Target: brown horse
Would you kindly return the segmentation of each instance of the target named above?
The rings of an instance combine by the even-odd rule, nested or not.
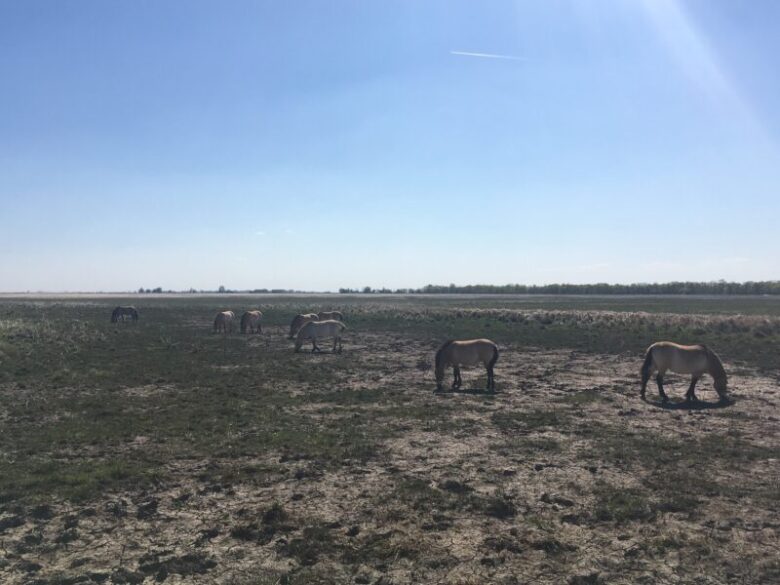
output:
[[[343,321],[343,316],[341,312],[337,311],[321,311],[317,313],[318,320],[322,321],[329,320],[334,320]]]
[[[319,320],[318,315],[313,313],[308,314],[300,314],[296,315],[292,321],[290,326],[289,339],[293,339],[296,335],[300,328],[307,323],[313,321]]]
[[[334,320],[329,320],[325,321],[309,321],[298,330],[295,345],[295,353],[299,352],[305,340],[312,340],[312,353],[316,351],[321,351],[317,343],[317,338],[333,338],[333,352],[341,353],[342,347],[341,336],[346,327],[342,322]]]
[[[214,332],[221,332],[225,334],[233,332],[233,323],[235,319],[235,315],[233,311],[228,310],[217,313],[214,322]]]
[[[435,377],[438,391],[442,390],[445,369],[448,365],[453,367],[454,380],[452,387],[453,391],[461,387],[462,381],[460,370],[460,366],[474,366],[482,363],[487,371],[487,389],[495,392],[494,366],[498,359],[499,353],[497,345],[489,339],[459,340],[452,340],[445,342],[437,352],[435,356]]]
[[[687,346],[677,344],[672,342],[663,341],[655,343],[648,348],[641,371],[642,383],[640,398],[645,399],[646,386],[652,373],[657,370],[656,382],[662,401],[667,403],[668,399],[663,387],[663,377],[666,371],[670,371],[682,374],[691,374],[692,378],[689,388],[685,396],[687,401],[698,400],[694,392],[696,384],[703,374],[708,374],[714,379],[714,387],[720,398],[721,402],[727,402],[727,377],[720,359],[713,351],[703,344]]]
[[[249,333],[262,333],[262,326],[261,322],[263,314],[258,310],[251,310],[243,313],[240,323],[240,333],[245,334],[249,329]]]

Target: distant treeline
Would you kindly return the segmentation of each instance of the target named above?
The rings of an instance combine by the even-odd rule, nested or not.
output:
[[[359,289],[340,288],[339,292],[345,294],[353,293],[404,294],[524,294],[563,295],[735,295],[780,295],[780,281],[735,282],[717,281],[715,282],[685,282],[618,284],[597,283],[593,284],[564,284],[530,285],[515,284],[499,285],[474,285],[458,286],[453,284],[447,285],[429,285],[414,289],[374,289],[370,287]]]
[[[780,295],[780,281],[750,281],[741,283],[737,282],[716,281],[714,282],[684,282],[617,284],[598,283],[592,284],[568,284],[524,285],[520,284],[492,285],[483,284],[459,286],[453,284],[447,285],[434,285],[430,284],[420,288],[374,288],[367,286],[360,289],[340,288],[338,292],[342,294],[471,294],[578,295]],[[163,290],[161,286],[153,289],[141,287],[137,292],[142,294],[147,293],[217,293],[232,294],[265,293],[277,294],[314,293],[318,292],[287,289],[271,289],[263,288],[236,290],[221,286],[214,290],[198,290],[193,288],[183,291]]]
[[[273,289],[261,288],[245,290],[234,290],[221,286],[215,290],[198,289],[192,288],[183,291],[163,290],[161,286],[153,289],[141,287],[136,291],[140,294],[152,293],[157,294],[163,293],[170,294],[180,294],[184,293],[193,294],[210,294],[214,293],[227,294],[254,294],[265,293],[280,294],[305,293],[309,291],[301,291],[290,289]]]

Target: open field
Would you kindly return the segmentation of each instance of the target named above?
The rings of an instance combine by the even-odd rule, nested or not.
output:
[[[147,583],[294,584],[303,583],[780,583],[780,298],[563,297],[179,296],[142,295],[127,299],[93,296],[0,298],[0,583]],[[656,339],[708,343],[724,360],[735,404],[718,408],[709,377],[696,390],[703,402],[690,408],[681,402],[688,380],[668,375],[672,404],[662,407],[651,384],[647,404],[638,399],[638,373],[644,348]],[[497,394],[484,394],[484,371],[464,370],[465,392],[433,394],[432,353],[446,337],[494,338],[503,352],[496,367]],[[285,333],[294,313],[338,307],[349,327],[342,354],[294,354]],[[210,333],[216,310],[257,308],[266,313],[263,335],[224,337]],[[111,307],[128,300],[142,313],[139,324],[109,324]]]

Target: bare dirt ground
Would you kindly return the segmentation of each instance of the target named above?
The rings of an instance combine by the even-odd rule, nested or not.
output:
[[[156,484],[137,490],[108,492],[87,502],[72,503],[59,499],[34,507],[5,506],[0,517],[0,581],[8,585],[63,583],[475,583],[780,583],[780,497],[779,380],[726,363],[735,404],[722,408],[713,407],[717,397],[706,377],[697,393],[704,402],[691,408],[678,401],[662,407],[652,386],[646,403],[639,399],[636,355],[607,355],[504,345],[496,371],[498,390],[494,395],[483,393],[484,372],[464,370],[464,392],[433,394],[432,345],[398,334],[354,333],[341,356],[300,354],[294,358],[313,365],[329,360],[350,360],[331,386],[320,387],[311,401],[294,401],[282,408],[286,416],[302,417],[313,425],[375,421],[376,453],[330,465],[288,450],[269,450],[233,459],[244,475],[216,480],[209,470],[220,463],[215,458],[188,458],[172,452]],[[186,387],[150,384],[124,389],[134,398],[153,402],[158,394],[176,392],[186,401]],[[269,328],[256,345],[266,351],[291,352],[280,328]],[[284,383],[273,390],[296,398],[305,395],[309,386]],[[138,436],[120,448],[144,451],[156,441],[154,437]],[[688,380],[671,377],[667,391],[681,401]]]

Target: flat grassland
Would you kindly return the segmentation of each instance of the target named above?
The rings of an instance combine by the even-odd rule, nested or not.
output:
[[[780,583],[780,298],[361,296],[136,296],[0,297],[0,582],[5,584],[146,583],[292,584],[307,583]],[[657,339],[708,343],[724,360],[734,403],[720,408],[708,377],[697,389],[701,404],[682,403],[687,378],[668,375],[669,405],[659,404],[654,384],[648,388],[648,402],[640,401],[638,373],[644,348]],[[489,337],[500,345],[496,394],[484,393],[485,371],[464,369],[464,390],[434,394],[433,353],[445,338]],[[293,314],[335,308],[343,311],[348,328],[342,354],[295,354],[285,334]],[[215,312],[259,308],[266,314],[263,334],[220,336],[210,332]],[[108,323],[112,307],[121,303],[135,303],[142,317],[138,323]]]

